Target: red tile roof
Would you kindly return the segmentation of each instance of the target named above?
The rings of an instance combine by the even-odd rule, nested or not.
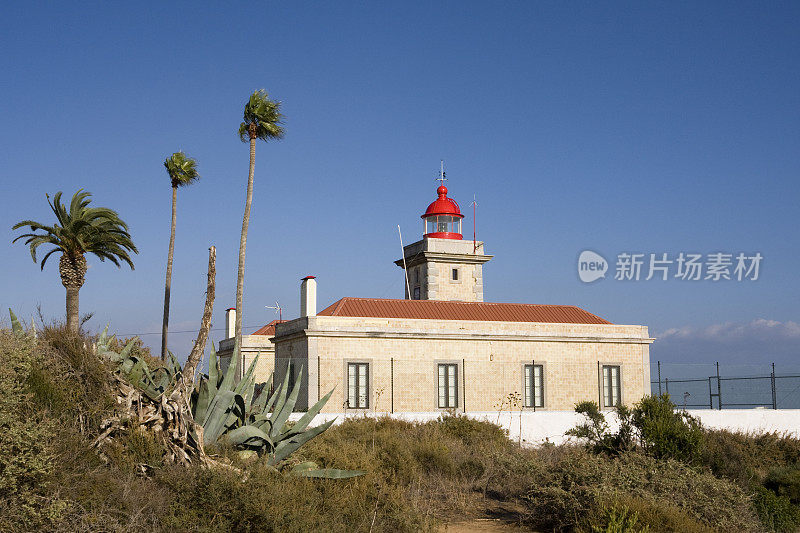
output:
[[[275,336],[275,324],[286,322],[285,320],[273,320],[264,326],[254,332],[253,335],[262,335]]]
[[[502,303],[385,299],[344,297],[317,314],[323,316],[424,319],[517,322],[600,324],[612,323],[576,306]]]

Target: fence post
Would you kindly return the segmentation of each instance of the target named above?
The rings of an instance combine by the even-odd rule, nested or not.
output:
[[[393,356],[390,360],[390,409],[391,413],[394,413],[394,360]]]
[[[662,396],[661,379],[661,366],[660,361],[661,360],[657,361],[658,375],[658,386],[659,396]]]
[[[713,398],[712,381],[712,377],[708,377],[709,397],[709,409],[713,409]]]
[[[718,410],[722,410],[721,391],[721,382],[719,370],[719,363],[717,360],[716,365],[716,375],[718,387]]]
[[[772,365],[771,376],[771,383],[772,403],[773,409],[776,410],[777,408],[776,387],[775,370],[775,365],[773,361]]]

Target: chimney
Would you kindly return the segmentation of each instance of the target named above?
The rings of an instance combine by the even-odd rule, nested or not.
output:
[[[235,308],[229,308],[226,312],[226,338],[233,338],[235,335],[235,330],[236,312]]]
[[[316,315],[316,285],[315,276],[307,276],[302,279],[300,299],[300,316],[303,317]]]

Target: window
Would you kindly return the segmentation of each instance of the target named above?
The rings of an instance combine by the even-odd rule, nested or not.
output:
[[[526,364],[524,367],[524,406],[527,407],[539,408],[544,407],[544,392],[543,369],[543,365]]]
[[[415,282],[418,283],[420,282],[420,268],[416,268],[415,271]]]
[[[425,228],[426,233],[461,233],[461,219],[457,217],[446,215],[439,215],[437,216],[431,216],[425,219]]]
[[[420,299],[420,287],[415,287],[413,291],[413,298],[411,299],[418,300]]]
[[[619,407],[620,403],[621,395],[620,366],[602,366],[604,403],[604,407]]]
[[[458,407],[458,386],[457,373],[458,365],[454,363],[438,364],[438,408],[454,408]]]
[[[457,268],[453,268],[452,271],[452,280],[454,281],[458,281],[459,277],[459,272]]]
[[[369,407],[368,402],[369,397],[368,382],[369,374],[368,363],[348,363],[347,367],[348,371],[348,408],[355,409],[366,409]]]

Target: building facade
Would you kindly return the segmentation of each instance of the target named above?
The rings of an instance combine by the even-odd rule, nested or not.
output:
[[[423,214],[423,239],[404,247],[403,257],[395,262],[404,272],[405,299],[344,298],[316,313],[316,280],[311,276],[303,278],[301,288],[301,318],[273,323],[242,339],[245,365],[258,350],[262,354],[256,374],[265,382],[274,369],[277,380],[303,370],[299,408],[307,408],[327,393],[332,392],[323,412],[416,412],[445,411],[489,412],[507,410],[571,410],[578,401],[594,400],[604,409],[635,402],[650,392],[649,346],[653,341],[644,325],[617,325],[575,306],[562,305],[484,303],[482,266],[493,258],[484,252],[484,242],[464,240],[460,229],[463,216],[457,203],[448,197],[446,186],[437,188],[437,198]],[[221,343],[221,355],[229,354],[233,346],[230,339]]]

